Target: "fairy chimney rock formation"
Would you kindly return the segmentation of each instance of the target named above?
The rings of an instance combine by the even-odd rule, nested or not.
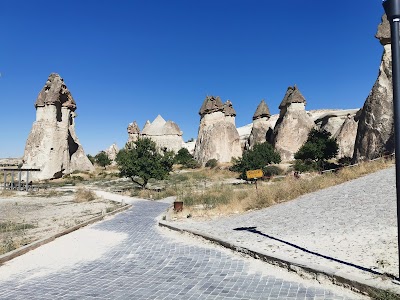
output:
[[[176,153],[183,147],[184,142],[182,137],[183,133],[182,132],[177,124],[171,121],[165,121],[159,114],[153,122],[147,121],[141,133],[141,137],[146,137],[151,139],[155,142],[159,149],[164,150],[170,150]]]
[[[128,139],[127,143],[129,143],[137,141],[140,135],[140,131],[139,127],[136,122],[135,120],[134,122],[130,123],[127,128],[128,135]]]
[[[353,156],[353,162],[369,159],[373,159],[385,154],[394,152],[394,127],[393,104],[392,79],[392,72],[391,63],[392,65],[390,38],[390,25],[385,14],[380,22],[376,36],[384,48],[379,71],[378,77],[371,90],[365,102],[360,115]]]
[[[294,155],[305,142],[308,138],[308,134],[314,126],[314,122],[305,110],[306,100],[296,86],[293,87],[288,87],[287,91],[279,107],[280,111],[279,119],[277,121],[272,134],[271,141],[275,148],[280,154],[283,162],[292,160],[294,159]]]
[[[116,165],[116,158],[119,151],[119,150],[118,146],[114,143],[109,148],[104,151],[107,155],[108,157],[111,161],[111,165]]]
[[[75,133],[75,111],[77,107],[75,102],[70,92],[66,86],[63,80],[58,74],[51,73],[44,87],[39,94],[35,104],[36,112],[36,120],[33,124],[32,128],[27,140],[24,153],[24,167],[38,168],[42,171],[32,173],[32,178],[39,180],[57,178],[74,171],[94,171],[94,167],[86,156],[82,147]]]
[[[197,161],[203,165],[210,159],[216,159],[222,163],[230,162],[233,157],[241,157],[242,152],[239,135],[235,125],[235,119],[236,113],[231,102],[228,100],[224,105],[219,97],[207,96],[202,105],[199,112],[200,116],[201,116],[199,129],[194,152],[194,156]]]
[[[266,139],[267,132],[271,129],[272,125],[270,121],[269,122],[271,115],[269,109],[264,99],[263,99],[258,106],[253,116],[253,124],[251,132],[249,137],[248,144],[248,148],[250,149],[256,144],[265,143]]]

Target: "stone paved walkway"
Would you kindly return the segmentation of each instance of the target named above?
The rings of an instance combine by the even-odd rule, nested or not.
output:
[[[197,232],[228,243],[299,265],[304,265],[310,268],[361,282],[368,285],[391,290],[400,293],[400,287],[381,276],[377,276],[374,272],[388,273],[398,277],[397,221],[396,210],[395,169],[393,167],[335,186],[302,196],[294,200],[264,209],[233,216],[200,220],[184,218],[168,224],[176,228]]]
[[[291,274],[282,272],[267,264],[256,262],[262,266],[254,267],[254,261],[216,246],[187,241],[189,238],[157,227],[155,218],[165,210],[169,204],[144,201],[134,202],[133,208],[110,219],[74,232],[6,263],[0,267],[0,299],[228,299],[364,299],[364,297],[334,286],[324,287],[315,282],[307,282]]]

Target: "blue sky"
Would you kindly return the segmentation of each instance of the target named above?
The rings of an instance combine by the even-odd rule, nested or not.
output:
[[[374,37],[383,11],[381,1],[343,1],[290,0],[284,1],[258,0],[205,0],[79,1],[14,1],[0,0],[0,127],[0,157],[22,157],[26,140],[35,117],[34,103],[49,74],[55,71],[63,77],[77,104],[76,131],[86,153],[95,154],[115,142],[122,148],[127,139],[126,126],[135,119],[142,128],[147,119],[153,120],[159,113],[167,120],[174,120],[184,133],[184,139],[196,138],[199,124],[198,111],[206,95],[219,95],[223,101],[231,100],[237,113],[236,122],[237,127],[250,123],[254,112],[261,99],[265,98],[271,113],[275,114],[288,86],[297,84],[307,101],[307,110],[329,108],[357,108],[362,106],[377,76],[383,48]]]

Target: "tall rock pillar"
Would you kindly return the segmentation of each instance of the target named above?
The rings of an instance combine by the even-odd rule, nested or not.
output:
[[[38,168],[42,171],[32,173],[32,179],[48,179],[57,178],[76,170],[81,171],[94,171],[94,167],[86,156],[82,147],[75,133],[75,116],[76,104],[71,94],[65,84],[63,80],[58,74],[52,73],[49,77],[44,87],[39,94],[35,104],[36,112],[36,120],[33,124],[32,128],[27,140],[24,153],[24,167]]]
[[[241,157],[242,153],[239,134],[235,125],[235,119],[236,113],[233,108],[232,103],[228,100],[224,105],[219,97],[207,96],[199,112],[200,116],[201,116],[199,129],[194,152],[194,158],[203,165],[210,159],[216,159],[223,164],[231,161],[232,157]]]
[[[390,25],[387,19],[386,15],[384,15],[378,29],[376,36],[384,48],[379,71],[378,77],[363,106],[359,120],[356,140],[354,148],[353,161],[356,162],[361,160],[372,159],[388,153],[394,153],[394,127],[393,104],[392,75],[392,70],[391,66],[392,62],[391,56],[390,33]]]

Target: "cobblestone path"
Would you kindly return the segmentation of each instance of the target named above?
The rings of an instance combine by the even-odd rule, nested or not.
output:
[[[0,299],[166,299],[311,299],[363,299],[362,296],[331,286],[329,290],[320,285],[306,286],[303,281],[280,278],[274,275],[273,267],[263,263],[263,272],[253,270],[248,260],[223,249],[194,243],[182,242],[163,233],[156,225],[155,218],[167,208],[168,204],[142,201],[135,203],[133,208],[110,219],[90,227],[105,232],[122,232],[126,234],[126,238],[111,247],[102,255],[94,260],[81,262],[70,267],[37,277],[28,275],[47,267],[45,263],[39,264],[33,268],[0,280]],[[83,232],[88,229],[84,228],[71,234],[79,243]],[[54,246],[50,243],[45,246],[51,251]],[[9,261],[7,266],[12,268],[14,261]],[[62,242],[63,236],[56,241]],[[5,266],[0,266],[0,273]],[[273,271],[268,274],[268,267]]]

